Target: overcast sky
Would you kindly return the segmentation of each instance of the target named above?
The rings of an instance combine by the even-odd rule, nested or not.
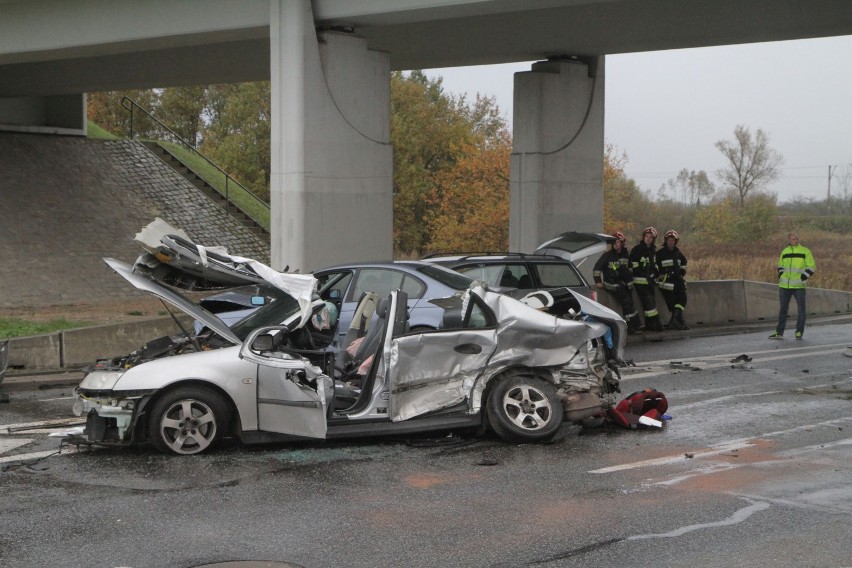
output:
[[[655,191],[681,169],[704,170],[717,183],[715,172],[725,164],[714,142],[732,138],[735,126],[742,123],[753,131],[761,128],[769,135],[770,145],[784,156],[782,178],[769,186],[782,201],[797,197],[824,199],[828,188],[828,165],[839,165],[838,174],[852,162],[852,36],[607,56],[605,139],[628,154],[627,174],[643,188]],[[427,76],[441,75],[446,92],[492,95],[510,123],[512,116],[513,72],[529,70],[529,63],[427,70]],[[841,191],[838,178],[832,180],[832,195]]]

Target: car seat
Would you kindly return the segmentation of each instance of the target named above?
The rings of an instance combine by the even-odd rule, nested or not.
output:
[[[509,287],[516,288],[518,281],[515,277],[509,270],[505,270],[502,275],[499,286],[502,287]]]

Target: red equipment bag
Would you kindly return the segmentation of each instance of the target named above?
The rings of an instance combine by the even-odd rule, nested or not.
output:
[[[608,411],[607,416],[617,424],[629,428],[636,428],[640,423],[640,417],[646,417],[659,422],[669,407],[665,396],[662,392],[649,388],[644,390],[632,393]]]

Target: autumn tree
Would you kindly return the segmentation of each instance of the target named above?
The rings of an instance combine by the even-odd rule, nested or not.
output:
[[[446,184],[438,184],[438,179],[473,152],[486,148],[491,144],[501,146],[500,137],[505,125],[492,98],[478,96],[470,105],[464,97],[455,97],[444,92],[440,79],[430,79],[420,71],[414,71],[409,74],[394,72],[391,77],[391,135],[394,151],[393,159],[394,173],[394,249],[404,255],[425,250],[433,240],[430,235],[436,217],[433,209],[445,203],[441,194]]]
[[[604,230],[609,233],[620,231],[627,233],[633,232],[642,221],[641,217],[647,214],[651,206],[650,200],[643,193],[634,180],[627,177],[625,170],[628,160],[627,154],[610,143],[605,146],[603,179],[604,191]]]
[[[197,146],[201,141],[203,131],[205,126],[203,118],[207,105],[208,87],[202,86],[183,87],[163,89],[160,93],[159,100],[154,112],[158,119],[164,123],[181,138],[193,146]]]
[[[435,186],[429,197],[430,208],[426,219],[430,234],[429,251],[507,250],[508,244],[509,222],[509,169],[511,150],[511,139],[505,129],[497,136],[488,136],[486,145],[462,152],[453,167],[438,173],[435,177]]]
[[[739,124],[735,129],[733,141],[723,140],[717,142],[716,146],[722,153],[727,161],[726,167],[718,170],[717,175],[727,188],[737,196],[740,209],[744,206],[746,197],[753,192],[758,192],[780,176],[780,167],[783,163],[783,156],[770,147],[768,135],[759,128],[753,137],[748,128]]]
[[[149,111],[156,105],[159,98],[159,93],[151,88],[147,90],[130,90],[87,93],[87,119],[115,135],[120,136],[129,136],[131,115],[129,111],[120,104],[125,96],[134,101],[142,107]],[[154,130],[154,124],[136,111],[134,118],[134,134],[143,137],[149,137]]]
[[[210,86],[208,90],[208,103],[205,111],[209,124],[203,133],[201,151],[220,167],[260,197],[268,201],[271,169],[271,95],[269,82],[253,82]]]

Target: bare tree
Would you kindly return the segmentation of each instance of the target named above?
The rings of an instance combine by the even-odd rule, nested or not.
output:
[[[725,185],[737,193],[740,207],[744,204],[745,197],[752,191],[759,191],[780,176],[780,167],[783,163],[783,158],[780,153],[769,147],[769,139],[766,133],[759,129],[753,138],[749,128],[739,124],[735,129],[735,137],[734,141],[722,140],[717,142],[716,146],[723,154],[728,162],[726,167],[717,171],[716,174]]]
[[[710,197],[715,193],[715,188],[704,170],[696,171],[690,171],[686,169],[682,169],[678,174],[676,178],[669,179],[666,184],[661,186],[658,192],[659,197],[665,199],[667,192],[671,192],[675,201],[680,201],[691,205],[699,202],[701,197]],[[677,199],[679,193],[681,198]]]

